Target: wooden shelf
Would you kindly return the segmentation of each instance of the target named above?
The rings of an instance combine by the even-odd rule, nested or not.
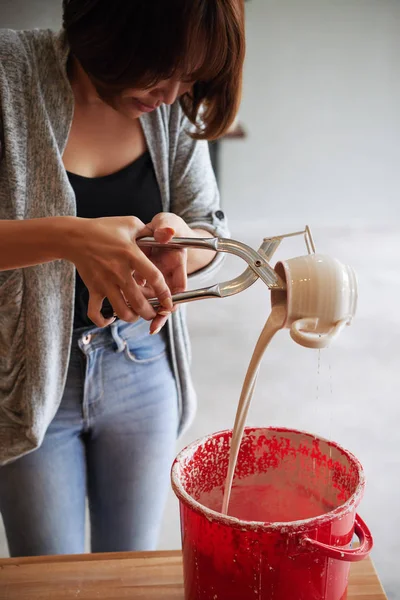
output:
[[[182,561],[180,552],[93,554],[82,555],[0,560],[0,600],[69,600],[74,597],[78,600],[184,600]],[[352,565],[347,600],[387,600],[372,563],[370,559]]]
[[[230,131],[221,138],[221,141],[233,139],[243,139],[247,137],[247,134],[245,129],[243,125],[239,123],[234,129]]]

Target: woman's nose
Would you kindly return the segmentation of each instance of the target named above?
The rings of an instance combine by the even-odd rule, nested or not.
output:
[[[170,80],[165,86],[163,90],[163,99],[164,103],[168,105],[172,105],[176,100],[181,93],[180,91],[181,87],[181,82],[177,81]]]

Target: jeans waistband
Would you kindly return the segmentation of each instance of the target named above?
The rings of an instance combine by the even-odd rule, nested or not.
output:
[[[150,325],[147,321],[140,319],[134,323],[129,323],[118,320],[112,324],[104,328],[90,327],[75,329],[73,333],[73,345],[76,346],[76,344],[85,352],[89,347],[92,350],[99,347],[114,346],[117,352],[122,352],[125,347],[125,341],[128,337],[131,340],[139,339],[148,334]]]

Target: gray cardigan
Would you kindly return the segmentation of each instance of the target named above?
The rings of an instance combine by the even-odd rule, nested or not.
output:
[[[74,97],[65,71],[69,52],[64,33],[37,30],[18,32],[3,29],[0,33],[0,104],[1,108],[0,219],[27,219],[58,215],[75,215],[75,198],[63,165],[62,156],[68,137],[74,110]],[[47,428],[59,407],[66,379],[72,335],[75,267],[67,261],[55,261],[50,263],[23,269],[0,272],[0,464],[4,464],[40,446]],[[187,135],[189,124],[177,103],[170,107],[164,105],[152,114],[144,115],[141,121],[161,192],[164,210],[178,214],[191,226],[207,230],[218,236],[227,236],[224,214],[219,209],[219,196],[210,161],[207,143],[195,141]],[[169,337],[180,402],[180,433],[186,428],[194,415],[196,400],[190,376],[190,350],[184,314],[181,308],[169,321]],[[219,255],[202,274],[214,273],[220,262]]]

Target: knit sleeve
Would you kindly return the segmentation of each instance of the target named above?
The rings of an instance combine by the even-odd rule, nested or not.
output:
[[[170,188],[171,200],[171,211],[181,216],[192,229],[203,229],[218,237],[229,237],[229,231],[226,217],[220,206],[220,197],[210,158],[208,143],[202,140],[195,140],[189,135],[191,124],[184,115],[178,104],[171,108],[170,125],[170,140],[176,140],[174,151]],[[200,271],[194,274],[194,276],[211,274],[219,267],[223,256],[219,253],[212,263]]]

